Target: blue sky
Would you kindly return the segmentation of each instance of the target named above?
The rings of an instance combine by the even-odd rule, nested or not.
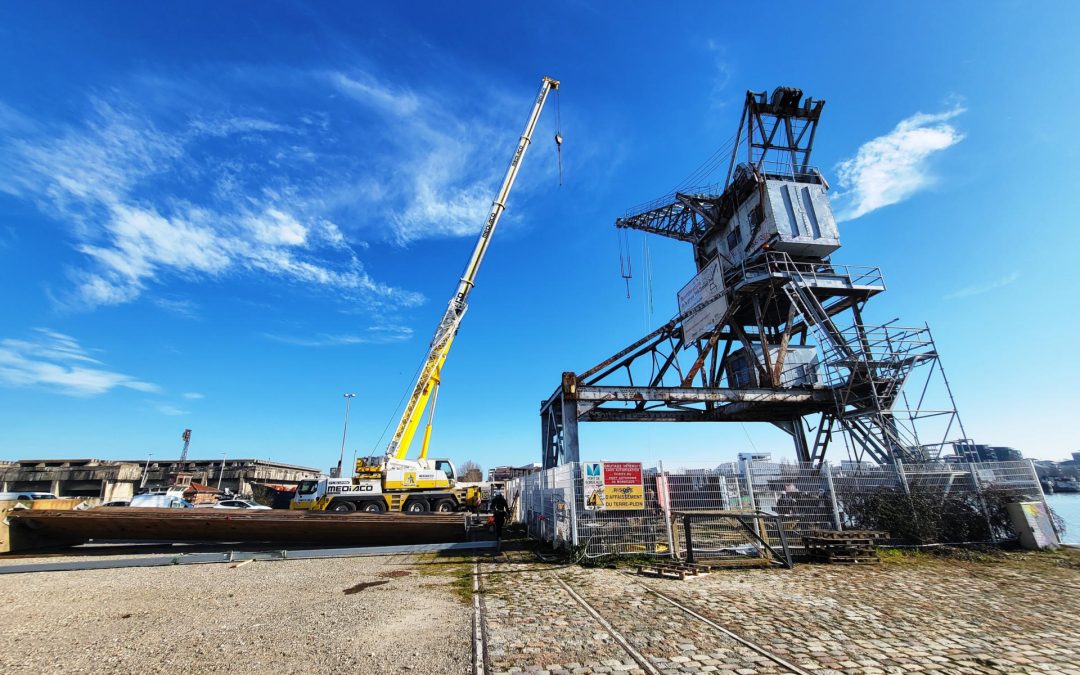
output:
[[[409,4],[339,3],[38,3],[0,5],[0,457],[165,457],[179,453],[181,430],[193,428],[192,455],[260,457],[328,468],[340,449],[344,391],[354,392],[348,448],[375,452],[463,268],[543,74],[561,79],[564,184],[560,187],[554,146],[555,99],[546,110],[443,375],[433,453],[488,466],[539,460],[538,407],[566,370],[583,371],[676,313],[675,293],[694,273],[688,245],[633,234],[628,241],[638,264],[646,246],[652,262],[652,316],[638,275],[626,300],[613,219],[634,205],[666,193],[733,135],[745,90],[792,85],[827,101],[813,160],[832,182],[843,245],[835,261],[882,266],[890,291],[871,302],[868,320],[932,325],[968,434],[981,442],[1019,447],[1030,457],[1062,458],[1076,449],[1077,364],[1066,346],[1077,327],[1075,281],[1080,146],[1069,129],[1079,102],[1075,3],[858,3],[774,4],[766,16],[793,18],[790,34],[778,22],[768,29],[726,3]],[[765,425],[586,425],[582,456],[708,465],[752,448],[790,457],[787,436]]]

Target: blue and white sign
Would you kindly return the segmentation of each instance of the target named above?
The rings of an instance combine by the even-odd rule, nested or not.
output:
[[[602,463],[598,462],[585,462],[583,466],[584,508],[587,510],[605,510]]]

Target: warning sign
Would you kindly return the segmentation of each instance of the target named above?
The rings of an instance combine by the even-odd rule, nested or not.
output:
[[[589,510],[643,510],[645,505],[641,463],[623,462],[595,462],[583,464],[583,476],[585,508]]]

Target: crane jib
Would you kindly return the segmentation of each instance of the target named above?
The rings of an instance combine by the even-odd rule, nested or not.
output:
[[[531,143],[531,137],[550,90],[558,89],[560,83],[552,78],[544,77],[532,110],[504,178],[503,182],[460,281],[459,286],[437,328],[421,371],[386,451],[386,458],[404,458],[407,454],[413,437],[428,402],[439,383],[439,372],[445,360],[467,306],[467,298],[473,287],[478,270],[499,220],[505,208],[506,201],[525,153]]]

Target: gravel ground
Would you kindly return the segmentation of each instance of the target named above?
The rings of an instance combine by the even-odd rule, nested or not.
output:
[[[0,575],[0,600],[8,618],[0,635],[0,673],[152,673],[163,672],[238,673],[401,672],[466,674],[471,664],[471,610],[453,590],[454,577],[441,570],[431,575],[431,562],[411,555],[361,558],[252,563],[236,568],[221,564],[153,568]],[[367,582],[385,582],[350,593],[344,591]]]
[[[923,556],[890,556],[879,566],[800,565],[793,570],[726,570],[683,581],[644,579],[621,571],[542,563],[528,551],[516,550],[482,560],[488,658],[492,672],[555,675],[645,672],[603,626],[606,621],[655,670],[667,675],[705,673],[752,675],[785,670],[713,627],[664,602],[646,589],[655,589],[762,648],[817,675],[904,673],[1080,673],[1080,550],[1053,554],[1008,554],[970,561]],[[9,619],[0,635],[0,673],[154,673],[158,672],[243,673],[469,673],[471,664],[471,607],[461,584],[469,582],[470,557],[402,556],[254,563],[239,567],[204,565],[0,576],[0,595]],[[591,615],[557,579],[596,610],[605,622]]]

